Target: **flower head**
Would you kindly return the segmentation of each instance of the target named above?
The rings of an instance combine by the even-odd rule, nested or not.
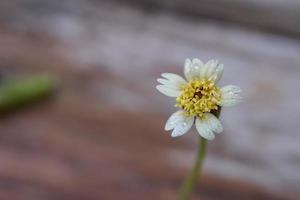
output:
[[[222,76],[224,67],[215,60],[210,60],[205,64],[198,59],[186,59],[184,67],[184,72],[186,80],[177,74],[167,73],[163,73],[161,78],[156,80],[161,84],[156,87],[159,91],[167,96],[176,98],[176,107],[180,108],[180,110],[172,114],[165,125],[165,130],[168,131],[173,129],[172,137],[180,136],[188,132],[194,123],[199,134],[206,139],[210,140],[214,139],[215,135],[214,133],[219,133],[223,131],[222,125],[214,113],[219,113],[222,106],[234,106],[242,100],[241,93],[242,91],[238,86],[230,85],[220,88],[217,84],[221,77]]]

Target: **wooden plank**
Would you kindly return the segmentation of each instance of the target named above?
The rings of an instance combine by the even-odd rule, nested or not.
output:
[[[211,19],[219,21],[234,23],[244,26],[253,27],[274,32],[289,34],[298,37],[300,34],[300,30],[298,23],[300,16],[300,1],[288,0],[284,1],[278,0],[267,0],[262,1],[256,0],[203,0],[199,1],[191,0],[127,0],[113,0],[115,1],[123,3],[125,2],[140,6],[146,10],[153,12],[172,12],[176,14],[180,14],[184,16],[188,16],[194,19]]]
[[[172,102],[155,91],[155,79],[164,71],[182,74],[183,60],[187,57],[199,57],[204,60],[217,57],[226,67],[222,84],[238,84],[244,89],[246,100],[242,105],[231,109],[226,109],[222,115],[225,132],[210,144],[210,151],[205,168],[205,184],[199,186],[194,199],[289,199],[296,200],[299,195],[299,161],[297,153],[299,149],[298,97],[299,85],[300,44],[298,40],[272,35],[212,22],[194,21],[171,14],[163,13],[146,13],[142,10],[116,4],[81,4],[72,3],[71,11],[43,7],[45,12],[31,11],[25,8],[14,22],[7,20],[0,32],[0,71],[4,75],[43,72],[47,71],[58,75],[63,81],[63,86],[55,99],[26,109],[0,120],[0,183],[0,196],[4,199],[35,199],[155,199],[174,199],[179,185],[190,166],[194,153],[195,131],[177,140],[173,140],[163,130],[163,125],[167,117],[175,110]],[[59,4],[63,9],[66,4]]]

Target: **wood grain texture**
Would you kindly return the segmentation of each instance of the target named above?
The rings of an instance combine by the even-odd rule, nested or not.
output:
[[[139,6],[151,12],[173,12],[184,16],[188,16],[194,19],[206,19],[238,24],[244,26],[281,33],[288,34],[299,37],[300,33],[300,29],[297,25],[300,17],[300,2],[295,0],[287,0],[285,1],[275,0],[204,0],[198,1],[192,0],[126,0],[125,2],[128,3]],[[124,1],[114,0],[123,3]]]
[[[166,119],[174,110],[172,102],[155,91],[155,79],[163,72],[182,73],[182,62],[187,57],[199,57],[204,60],[215,57],[225,64],[226,69],[222,84],[238,84],[245,90],[246,99],[244,104],[232,109],[225,109],[221,117],[225,130],[210,146],[203,179],[195,192],[194,199],[283,199],[297,200],[299,195],[299,146],[298,99],[299,82],[300,46],[298,40],[228,25],[221,22],[208,22],[193,20],[169,13],[150,13],[140,9],[114,3],[82,3],[82,1],[57,3],[53,1],[46,3],[15,4],[2,15],[0,29],[0,73],[2,77],[18,74],[51,73],[62,79],[62,86],[53,98],[0,119],[0,199],[16,200],[21,199],[85,199],[89,200],[104,199],[174,199],[178,188],[191,164],[195,150],[194,131],[178,140],[171,139],[168,133],[163,131],[163,126]]]
[[[177,143],[176,147],[172,146],[169,137],[162,137],[163,133],[160,126],[163,116],[139,114],[108,108],[97,112],[94,108],[86,106],[85,102],[75,103],[74,98],[67,105],[58,95],[56,101],[47,102],[24,110],[1,120],[0,178],[1,182],[0,189],[0,198],[9,200],[26,199],[85,199],[89,200],[108,199],[174,199],[179,185],[188,169],[177,168],[169,164],[164,157],[165,153],[174,148],[185,147]],[[197,189],[194,198],[209,199],[274,199],[278,200],[283,199],[266,193],[257,186],[241,181],[220,178],[206,173]]]

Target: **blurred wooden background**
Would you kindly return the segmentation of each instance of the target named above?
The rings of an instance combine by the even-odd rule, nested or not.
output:
[[[12,0],[0,2],[0,73],[2,79],[18,74],[23,75],[48,72],[57,76],[62,80],[61,86],[55,95],[45,101],[2,117],[0,121],[0,199],[16,200],[23,199],[84,199],[88,200],[113,199],[176,199],[176,192],[191,165],[195,149],[195,130],[180,139],[173,139],[162,130],[167,117],[175,110],[171,101],[154,90],[156,79],[163,72],[181,73],[185,57],[216,58],[225,64],[226,70],[221,84],[238,84],[245,90],[245,102],[239,106],[231,109],[225,109],[221,117],[226,131],[211,143],[203,179],[198,186],[193,199],[213,200],[228,199],[252,199],[298,200],[300,193],[299,119],[300,59],[299,27],[297,23],[300,18],[298,1],[257,1],[253,0],[173,1],[164,0],[122,1],[81,0],[67,1]]]

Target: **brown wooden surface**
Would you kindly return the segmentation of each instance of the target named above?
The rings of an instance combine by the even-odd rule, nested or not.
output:
[[[63,81],[59,91],[52,98],[1,118],[0,127],[0,199],[14,200],[29,199],[84,199],[88,200],[111,199],[175,199],[177,190],[189,168],[180,168],[172,166],[166,159],[164,155],[169,151],[174,149],[185,151],[189,148],[192,152],[194,147],[188,147],[179,141],[174,141],[161,129],[166,116],[160,114],[138,113],[121,110],[115,107],[102,106],[101,102],[97,102],[87,90],[91,89],[87,85],[92,85],[95,77],[100,82],[112,78],[100,72],[95,74],[95,72],[79,74],[65,67],[50,69],[45,61],[55,59],[57,63],[60,57],[44,54],[45,66],[41,67],[1,67],[2,75],[6,75],[10,73],[17,74],[44,72],[45,69],[61,77]],[[240,199],[259,200],[271,199],[278,200],[283,199],[270,194],[258,186],[243,181],[232,179],[225,179],[205,172],[203,178],[198,186],[193,199]],[[19,55],[10,53],[5,55],[9,64],[15,64],[13,58]],[[19,57],[19,61],[27,66],[32,66],[29,61]],[[32,52],[35,56],[42,47],[41,45],[36,52],[36,49],[29,53],[27,58],[31,57]],[[67,63],[62,61],[60,66]]]
[[[2,78],[14,75],[48,72],[57,75],[61,80],[61,86],[55,95],[45,101],[18,111],[0,119],[0,199],[16,200],[23,199],[85,199],[89,200],[108,199],[152,199],[176,199],[176,193],[191,165],[195,149],[195,130],[180,139],[172,139],[163,129],[166,119],[174,110],[172,102],[155,91],[155,79],[163,72],[181,73],[183,58],[196,56],[205,60],[212,57],[216,57],[225,63],[224,84],[238,84],[245,90],[246,100],[240,107],[223,110],[222,119],[225,129],[224,133],[211,143],[203,177],[195,192],[194,199],[220,200],[224,199],[269,199],[280,200],[286,199],[297,200],[299,195],[299,138],[298,107],[299,73],[299,58],[300,46],[298,40],[238,28],[227,24],[187,20],[172,14],[154,13],[145,13],[140,9],[108,3],[100,4],[81,3],[84,1],[53,3],[47,0],[48,4],[10,4],[10,9],[1,5],[0,44],[0,73]]]
[[[7,116],[1,119],[0,135],[0,199],[9,199],[13,200],[22,199],[113,199],[172,199],[176,198],[176,192],[188,169],[175,168],[167,162],[164,157],[165,153],[171,149],[186,149],[185,145],[173,141],[162,131],[161,126],[165,116],[142,113],[135,113],[118,110],[112,107],[101,108],[101,102],[98,109],[90,105],[91,97],[85,95],[81,98],[62,94],[67,92],[65,88],[47,101]],[[194,199],[248,199],[279,199],[285,199],[266,193],[258,186],[242,181],[219,178],[206,172],[198,187]],[[79,90],[77,95],[82,96]]]
[[[272,32],[283,33],[299,37],[300,33],[299,25],[297,26],[300,15],[300,2],[296,0],[283,0],[285,1],[277,0],[201,0],[199,1],[191,0],[126,0],[114,0],[123,3],[125,2],[142,8],[150,12],[164,12],[179,13],[192,19],[196,19],[213,20],[227,22],[253,28],[259,28],[259,29]]]

